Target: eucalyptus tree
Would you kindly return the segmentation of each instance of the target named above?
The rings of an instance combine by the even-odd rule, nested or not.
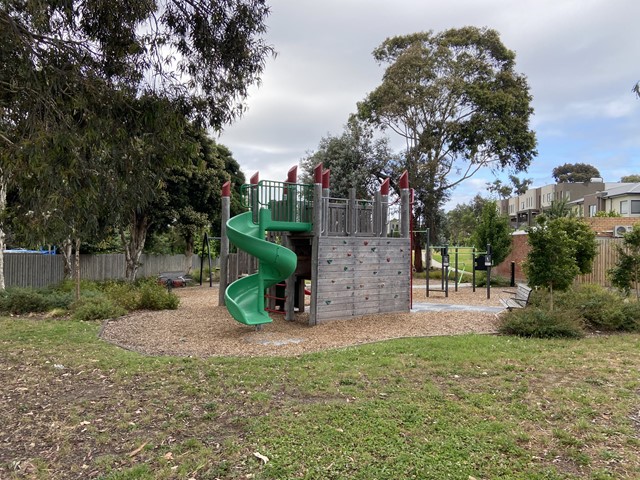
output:
[[[632,175],[628,175],[621,177],[620,182],[625,183],[640,183],[640,174],[630,174]]]
[[[601,176],[599,170],[595,167],[589,164],[581,163],[569,164],[571,163],[565,163],[565,164],[558,166],[553,169],[552,174],[557,183],[565,183],[588,182],[593,178],[598,178]]]
[[[535,133],[528,128],[532,110],[529,89],[525,76],[515,71],[515,53],[504,46],[496,30],[473,27],[464,27],[436,33],[430,31],[388,38],[373,53],[375,59],[386,67],[382,83],[358,105],[359,117],[383,129],[389,129],[405,141],[404,167],[408,170],[411,184],[415,189],[417,216],[431,231],[434,238],[438,208],[454,188],[483,168],[499,170],[525,171],[536,153]]]
[[[138,232],[146,221],[138,215],[152,199],[153,187],[162,186],[161,176],[147,166],[156,160],[159,172],[174,156],[175,142],[163,139],[158,143],[152,136],[170,134],[165,130],[140,130],[150,120],[142,118],[129,137],[120,126],[132,123],[132,116],[148,114],[139,109],[141,103],[152,112],[171,108],[178,115],[217,130],[241,115],[249,86],[259,81],[267,57],[274,50],[261,39],[269,10],[263,0],[167,1],[98,2],[39,0],[4,0],[0,12],[0,145],[3,161],[0,182],[10,180],[19,183],[25,179],[23,165],[33,165],[38,171],[56,170],[50,156],[35,150],[32,145],[47,143],[40,136],[54,140],[53,148],[68,135],[73,136],[73,155],[79,178],[92,177],[106,183],[106,189],[77,189],[76,196],[88,191],[108,213],[117,215],[122,230],[124,217],[130,220],[130,238],[136,237],[132,259],[145,236]],[[98,118],[111,122],[111,128],[89,123],[85,120]],[[90,208],[84,220],[89,221],[94,212]],[[20,201],[28,201],[26,190]],[[33,198],[42,198],[43,191]]]
[[[517,196],[525,194],[534,180],[525,178],[521,179],[514,175],[509,175],[509,182],[511,183],[505,184],[499,178],[490,183],[488,182],[485,184],[488,191],[497,195],[501,199],[507,199],[513,194]]]

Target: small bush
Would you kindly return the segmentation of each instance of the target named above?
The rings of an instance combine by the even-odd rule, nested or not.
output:
[[[616,293],[596,284],[583,284],[557,295],[556,300],[557,309],[564,310],[568,309],[577,311],[589,329],[610,331],[627,330],[629,329],[627,314],[623,308],[624,303],[622,298]]]
[[[579,338],[584,336],[584,331],[582,327],[582,322],[577,314],[566,311],[556,311],[552,312],[536,307],[526,307],[528,308],[518,309],[508,312],[501,317],[499,328],[500,333],[526,337],[547,338]]]
[[[36,290],[27,288],[13,288],[5,290],[0,300],[0,311],[13,314],[19,315],[33,312],[38,313],[47,311],[49,307],[46,298],[41,293]]]
[[[72,319],[82,321],[101,320],[120,316],[125,314],[126,310],[113,302],[104,295],[93,295],[95,296],[83,297],[74,303],[71,308],[73,312]]]
[[[640,330],[640,302],[626,299],[622,304],[621,308],[625,316],[625,321],[621,326],[621,330],[639,332]]]
[[[173,293],[168,292],[165,287],[156,283],[145,283],[140,288],[140,295],[137,307],[139,309],[157,310],[172,309],[177,309],[179,302],[179,298]]]
[[[74,300],[74,295],[70,292],[63,292],[55,290],[49,292],[43,293],[47,303],[47,310],[60,309],[67,310]]]
[[[104,283],[102,286],[103,293],[114,303],[129,311],[138,309],[139,301],[139,289],[132,287],[131,283],[122,281],[110,281]]]

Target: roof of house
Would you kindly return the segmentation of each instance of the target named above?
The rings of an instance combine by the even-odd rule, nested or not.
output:
[[[601,196],[608,198],[619,196],[632,194],[636,194],[640,195],[640,183],[621,183],[614,187],[609,188],[601,193]]]

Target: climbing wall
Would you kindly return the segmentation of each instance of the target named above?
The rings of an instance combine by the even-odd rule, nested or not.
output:
[[[393,312],[407,312],[410,308],[410,240],[405,238],[357,237],[320,237],[318,252],[318,273],[315,285],[317,296],[316,323],[328,320],[373,314]]]

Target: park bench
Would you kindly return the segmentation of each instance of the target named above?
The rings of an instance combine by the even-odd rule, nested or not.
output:
[[[505,291],[505,292],[515,296],[507,298],[500,298],[500,302],[510,311],[515,308],[522,308],[528,305],[532,290],[531,288],[523,284],[518,284],[515,292],[511,291]]]

